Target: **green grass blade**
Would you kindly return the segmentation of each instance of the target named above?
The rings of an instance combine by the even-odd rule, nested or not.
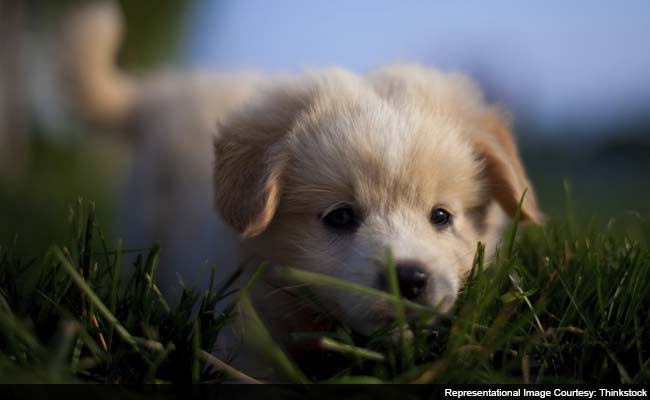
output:
[[[270,360],[274,363],[280,374],[294,383],[304,384],[310,382],[302,372],[273,339],[262,322],[255,310],[245,291],[239,302],[246,329],[245,331],[248,337],[256,346],[261,351],[265,352]]]
[[[200,323],[199,318],[195,318],[193,323],[192,346],[192,358],[193,356],[191,373],[192,379],[193,384],[199,383],[200,379],[200,345],[201,341],[200,336]]]
[[[236,369],[224,362],[220,360],[213,355],[201,349],[200,354],[201,359],[207,364],[211,365],[216,369],[223,372],[227,375],[243,383],[254,384],[261,384],[265,383],[252,377]]]
[[[378,352],[363,348],[342,343],[341,343],[330,338],[323,337],[320,341],[320,346],[325,350],[336,352],[340,354],[347,355],[356,358],[378,362],[385,362],[386,360],[384,355]]]
[[[103,317],[112,325],[119,336],[127,343],[137,349],[137,343],[134,337],[125,329],[117,318],[109,310],[91,289],[80,274],[76,270],[58,247],[53,248],[54,254],[58,259],[62,266],[77,286],[87,297],[94,305]]]
[[[109,305],[108,309],[111,314],[115,315],[117,304],[122,262],[121,258],[122,256],[122,240],[118,240],[113,263],[111,281],[111,288],[109,296]],[[114,326],[111,322],[108,327],[107,344],[109,351],[112,349]]]
[[[389,293],[347,281],[339,279],[327,275],[286,267],[273,268],[284,277],[303,283],[307,283],[315,285],[328,286],[350,291],[356,294],[375,298],[392,304],[396,303],[395,296]],[[400,300],[405,307],[426,315],[442,315],[437,310],[406,300]]]

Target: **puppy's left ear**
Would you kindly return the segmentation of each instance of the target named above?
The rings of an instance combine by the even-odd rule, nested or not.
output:
[[[244,238],[257,236],[265,230],[274,216],[281,197],[285,172],[289,157],[287,138],[301,110],[305,109],[308,102],[307,93],[290,86],[280,86],[259,97],[257,102],[248,105],[233,114],[222,123],[214,143],[215,158],[214,175],[215,207],[225,222],[237,231]]]
[[[512,134],[510,117],[503,111],[495,107],[480,117],[479,122],[480,130],[472,134],[475,148],[483,163],[483,176],[490,194],[500,205],[509,216],[513,218],[522,195],[526,192],[521,210],[521,220],[539,223],[543,220],[543,215],[539,209],[534,190],[526,174],[518,153],[516,145]]]

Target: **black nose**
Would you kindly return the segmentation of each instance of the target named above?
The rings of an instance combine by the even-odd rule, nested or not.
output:
[[[403,262],[396,265],[397,276],[401,295],[408,300],[416,300],[426,289],[429,276],[427,272],[417,263],[409,262]]]

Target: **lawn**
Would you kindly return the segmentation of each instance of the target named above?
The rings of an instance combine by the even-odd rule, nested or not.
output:
[[[575,222],[568,191],[565,214],[542,227],[510,225],[494,261],[486,263],[478,244],[472,274],[452,314],[439,317],[435,329],[423,329],[420,323],[436,314],[435,310],[402,302],[395,293],[377,292],[299,270],[285,269],[288,278],[314,285],[331,285],[394,302],[398,309],[415,308],[421,318],[409,322],[412,336],[383,332],[362,338],[342,326],[318,334],[323,353],[309,365],[297,365],[276,347],[257,318],[244,291],[214,281],[214,271],[205,271],[202,279],[211,281],[208,290],[201,291],[189,285],[181,288],[181,295],[174,299],[164,298],[154,283],[159,250],[156,245],[140,254],[134,264],[121,262],[128,251],[120,241],[108,241],[97,223],[94,205],[79,199],[67,215],[67,239],[38,256],[24,256],[10,242],[0,247],[0,382],[94,382],[121,383],[257,381],[252,377],[224,367],[223,362],[210,355],[224,326],[232,322],[233,304],[238,303],[254,325],[254,336],[275,367],[277,380],[296,382],[377,383],[462,383],[527,382],[650,383],[650,252],[647,247],[650,224],[635,215],[619,221],[614,220]],[[397,332],[404,332],[402,321],[396,323]]]

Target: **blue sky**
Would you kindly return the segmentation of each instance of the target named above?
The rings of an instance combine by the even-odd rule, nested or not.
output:
[[[336,65],[360,72],[386,64],[398,62],[415,62],[468,73],[482,83],[491,99],[504,103],[518,116],[549,130],[569,124],[587,132],[604,127],[612,127],[650,112],[650,1],[641,0],[611,1],[584,0],[562,1],[517,1],[513,0],[471,1],[421,1],[340,0],[318,1],[278,0],[199,0],[190,17],[184,61],[190,66],[203,69],[299,72],[304,69]]]

